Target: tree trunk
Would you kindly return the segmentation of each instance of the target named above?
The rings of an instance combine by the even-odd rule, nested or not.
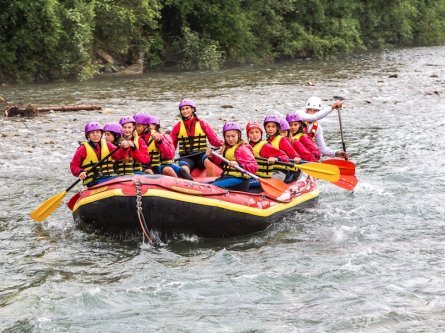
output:
[[[39,112],[60,111],[69,111],[92,110],[100,110],[103,108],[99,105],[86,104],[74,105],[69,105],[47,106],[37,107],[30,104],[23,107],[12,105],[14,106],[8,106],[5,110],[5,116],[9,117],[18,116],[36,116]]]

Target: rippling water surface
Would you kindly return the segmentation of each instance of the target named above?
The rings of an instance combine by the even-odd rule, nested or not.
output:
[[[0,330],[8,332],[120,331],[199,332],[437,332],[445,330],[445,142],[444,137],[445,47],[398,50],[357,56],[339,62],[301,61],[265,67],[250,67],[215,73],[154,73],[139,77],[118,77],[80,83],[60,83],[0,88],[0,95],[13,102],[42,104],[99,103],[105,107],[104,111],[60,112],[43,114],[35,118],[0,118]],[[63,204],[42,224],[33,222],[28,214],[46,199],[62,191],[75,180],[69,173],[69,162],[83,134],[86,121],[95,120],[105,123],[141,110],[159,115],[166,129],[177,121],[177,103],[183,97],[192,97],[198,104],[198,113],[218,128],[227,120],[260,120],[268,113],[285,114],[304,105],[305,99],[316,94],[330,104],[333,96],[346,97],[342,115],[346,146],[357,166],[358,185],[352,194],[322,181],[319,206],[290,216],[261,233],[240,238],[216,240],[182,236],[160,248],[151,248],[139,239],[113,239],[85,233],[75,228],[69,211]],[[334,112],[322,122],[329,146],[341,149],[338,119]]]

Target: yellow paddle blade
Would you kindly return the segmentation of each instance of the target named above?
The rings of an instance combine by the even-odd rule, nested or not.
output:
[[[295,167],[303,171],[309,175],[317,178],[331,182],[335,182],[339,180],[340,176],[340,172],[338,167],[334,165],[318,163],[307,163],[295,165]]]
[[[38,222],[42,222],[44,220],[58,207],[65,196],[67,192],[65,191],[55,195],[48,199],[37,208],[30,214],[31,218]]]

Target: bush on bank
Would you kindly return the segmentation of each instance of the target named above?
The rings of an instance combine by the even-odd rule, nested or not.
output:
[[[206,0],[42,0],[38,1],[18,0],[0,0],[0,82],[27,82],[43,80],[72,79],[83,80],[94,76],[104,67],[95,50],[104,50],[124,66],[136,61],[142,55],[147,69],[216,70],[228,64],[265,63],[282,58],[299,58],[306,57],[325,58],[354,52],[395,46],[428,45],[439,44],[445,42],[445,0],[407,0],[393,1],[379,0],[371,1],[349,0],[338,1],[320,0]]]

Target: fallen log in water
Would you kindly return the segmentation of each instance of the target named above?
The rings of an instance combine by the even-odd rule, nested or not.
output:
[[[99,105],[86,104],[72,105],[45,106],[37,107],[30,104],[26,106],[15,106],[17,105],[8,106],[5,110],[5,117],[24,116],[36,116],[39,112],[60,111],[69,111],[92,110],[100,110],[103,108]]]

